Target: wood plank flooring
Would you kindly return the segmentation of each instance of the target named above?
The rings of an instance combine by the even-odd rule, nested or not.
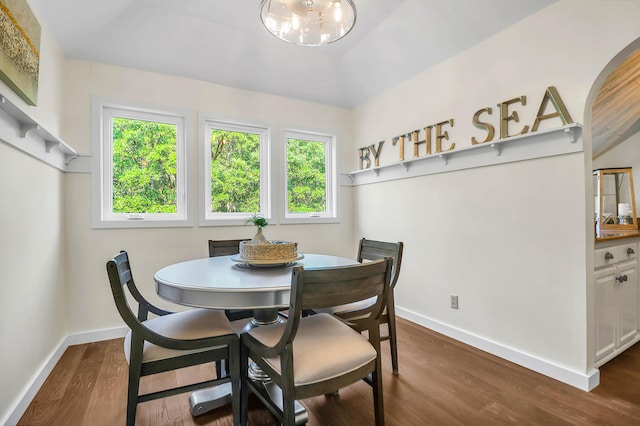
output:
[[[386,425],[430,425],[640,425],[640,345],[635,346],[601,368],[601,385],[591,392],[584,392],[528,370],[401,319],[398,324],[400,376],[392,376],[387,342],[383,342],[383,376]],[[106,341],[69,347],[22,417],[19,425],[121,425],[125,423],[127,367],[122,348],[122,339]],[[363,381],[341,390],[337,396],[312,398],[302,401],[309,413],[309,425],[369,425],[374,424],[371,389]],[[195,418],[190,415],[187,393],[138,405],[137,425],[232,425],[230,407],[225,407]],[[200,375],[214,375],[212,366],[207,365],[164,374],[160,377],[143,378],[141,391],[197,380]],[[251,398],[250,425],[278,425],[277,421],[257,399]]]

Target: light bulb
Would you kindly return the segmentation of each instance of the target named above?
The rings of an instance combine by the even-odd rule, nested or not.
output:
[[[341,22],[342,20],[342,13],[341,4],[340,2],[336,2],[334,6],[335,8],[334,14],[334,18],[336,22]]]
[[[265,24],[270,30],[274,30],[276,26],[276,22],[271,16],[267,17]]]

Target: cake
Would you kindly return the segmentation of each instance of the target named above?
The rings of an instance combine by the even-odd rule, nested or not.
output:
[[[294,259],[298,257],[297,248],[297,242],[282,241],[274,240],[261,243],[254,243],[250,241],[242,241],[239,246],[241,258],[247,260],[273,261]]]

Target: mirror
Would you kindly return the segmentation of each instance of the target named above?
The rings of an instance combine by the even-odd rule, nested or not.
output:
[[[637,231],[638,227],[636,213],[632,172],[632,168],[624,168],[620,169],[599,169],[593,171],[595,198],[595,217],[596,235],[599,231],[616,230],[621,230]]]

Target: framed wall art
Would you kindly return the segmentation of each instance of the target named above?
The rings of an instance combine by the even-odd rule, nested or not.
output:
[[[26,0],[0,0],[0,78],[28,104],[37,105],[41,27],[32,12]]]

